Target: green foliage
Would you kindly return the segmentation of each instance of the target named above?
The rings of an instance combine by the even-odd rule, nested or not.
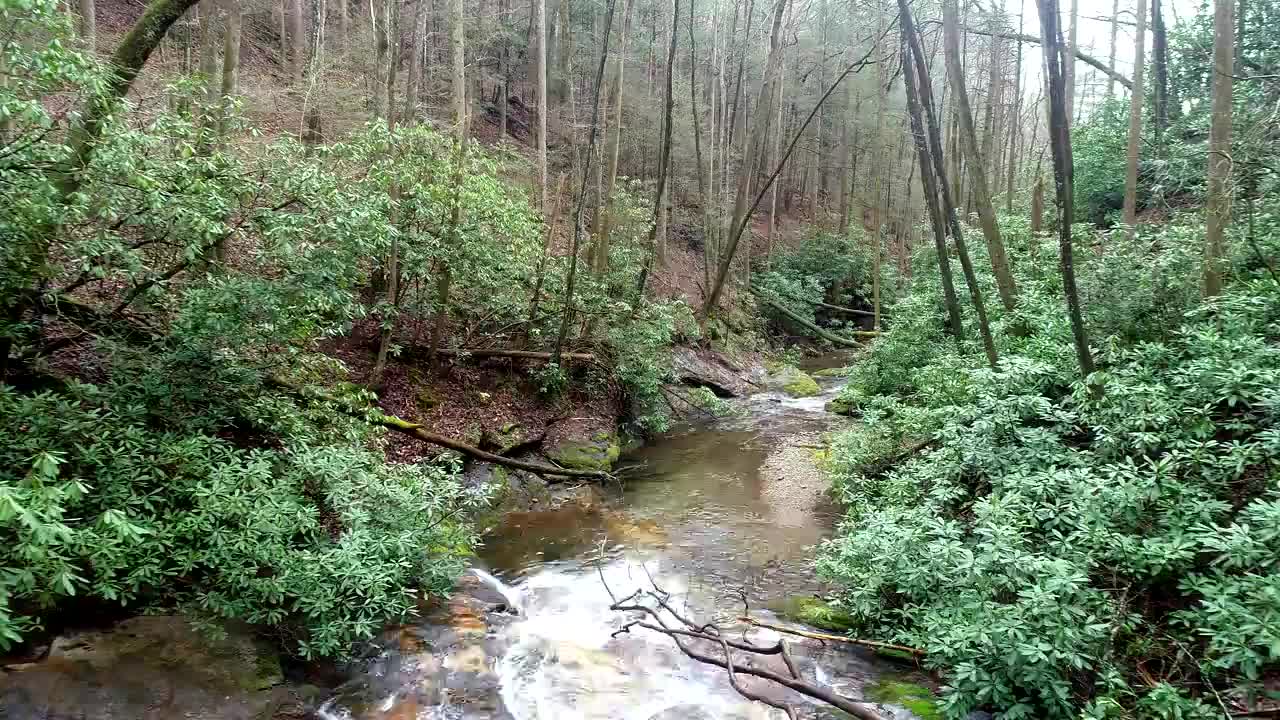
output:
[[[854,370],[841,400],[861,412],[863,424],[834,438],[827,461],[837,495],[849,508],[838,537],[823,546],[819,571],[844,588],[839,601],[863,634],[922,648],[948,684],[939,708],[950,718],[980,706],[1013,717],[1220,717],[1214,693],[1238,687],[1248,692],[1280,664],[1280,585],[1280,470],[1275,463],[1280,432],[1280,291],[1237,241],[1231,248],[1241,279],[1230,294],[1204,305],[1198,299],[1200,234],[1192,217],[1162,228],[1144,228],[1133,244],[1114,234],[1101,249],[1079,249],[1076,259],[1087,319],[1099,357],[1098,398],[1078,378],[1051,248],[1037,247],[1016,222],[1006,224],[1021,293],[1015,314],[991,308],[1002,354],[998,370],[985,369],[972,339],[960,345],[943,335],[939,290],[924,257],[909,292],[891,308],[892,326]],[[974,257],[985,289],[991,281],[984,258]],[[1017,320],[1032,332],[1013,332]]]

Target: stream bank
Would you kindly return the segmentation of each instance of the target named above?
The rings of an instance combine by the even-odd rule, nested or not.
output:
[[[730,415],[708,423],[688,424],[623,454],[615,439],[595,436],[587,460],[614,460],[621,485],[552,484],[520,473],[507,474],[508,503],[493,516],[477,563],[449,600],[424,609],[420,621],[385,631],[339,687],[326,691],[307,684],[307,676],[283,671],[270,648],[236,627],[222,641],[209,643],[183,618],[135,618],[105,630],[71,633],[56,639],[42,658],[6,666],[0,680],[0,715],[26,719],[189,717],[216,720],[316,717],[331,720],[388,720],[409,718],[494,719],[674,720],[678,718],[773,718],[778,712],[744,699],[730,688],[722,671],[685,658],[667,638],[639,632],[613,637],[625,618],[612,610],[602,578],[621,596],[646,585],[650,575],[697,617],[733,624],[747,598],[752,616],[784,623],[772,610],[792,598],[825,592],[807,564],[815,545],[829,534],[839,514],[826,500],[826,483],[814,460],[824,433],[847,421],[824,411],[841,378],[738,366],[719,359],[689,355],[677,366],[681,381],[729,398]],[[905,673],[907,682],[928,684],[928,678],[864,651],[795,638],[792,645],[803,672],[849,696],[880,696],[876,678]],[[468,471],[473,482],[494,482],[495,468],[473,465]],[[810,370],[847,363],[847,356],[830,356],[810,364]],[[757,640],[776,638],[770,630],[742,630]],[[904,706],[884,706],[897,717],[909,717]],[[787,693],[760,683],[761,692]],[[808,705],[809,716],[828,717]]]

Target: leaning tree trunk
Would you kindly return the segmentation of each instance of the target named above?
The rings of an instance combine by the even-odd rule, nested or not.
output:
[[[1212,116],[1208,168],[1207,224],[1203,278],[1203,293],[1207,298],[1221,293],[1223,281],[1222,264],[1224,253],[1224,235],[1230,221],[1231,203],[1230,187],[1233,71],[1233,0],[1216,0],[1214,20],[1213,85]]]
[[[996,278],[999,296],[1006,311],[1012,311],[1016,305],[1016,284],[1010,270],[1007,256],[994,210],[985,165],[991,159],[980,152],[960,58],[959,45],[959,21],[955,0],[943,0],[944,59],[953,90],[953,102],[960,120],[962,145],[972,184],[981,227],[987,245],[990,262]],[[996,72],[991,72],[992,79],[996,79]],[[993,54],[991,61],[994,65],[996,59]]]
[[[1069,57],[1063,45],[1058,13],[1057,0],[1037,0],[1042,31],[1045,66],[1049,91],[1049,123],[1050,145],[1053,160],[1057,202],[1060,218],[1058,225],[1060,261],[1065,297],[1077,356],[1083,379],[1094,372],[1094,364],[1083,320],[1074,271],[1074,257],[1071,230],[1071,219],[1073,212],[1073,161],[1067,107],[1064,67]],[[1134,97],[1141,97],[1140,64],[1135,75]],[[1139,26],[1144,21],[1139,10]]]
[[[948,315],[949,331],[959,344],[963,345],[964,338],[963,323],[955,290],[953,277],[946,240],[946,230],[939,204],[939,189],[933,161],[923,122],[922,111],[911,54],[905,47],[909,41],[907,36],[909,24],[903,22],[901,35],[903,47],[902,57],[904,82],[906,90],[911,127],[921,173],[921,182],[928,214],[935,241],[935,248],[939,265],[944,304]]]
[[[951,194],[944,163],[942,159],[943,147],[938,116],[933,104],[931,84],[923,52],[907,0],[899,0],[901,23],[907,32],[909,49],[912,54],[931,147],[931,159],[934,165],[943,213],[948,224],[973,305],[988,362],[994,368],[998,363],[998,355],[987,317],[983,298],[966,246],[954,199]]]
[[[1138,171],[1141,141],[1142,115],[1144,97],[1146,8],[1146,0],[1137,0],[1137,23],[1133,83],[1130,100],[1126,174],[1123,204],[1123,221],[1127,228],[1128,235],[1131,240],[1135,234],[1137,203]],[[1065,222],[1069,225],[1070,217]]]

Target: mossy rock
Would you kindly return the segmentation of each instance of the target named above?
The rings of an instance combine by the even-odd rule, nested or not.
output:
[[[815,378],[844,378],[849,376],[854,368],[848,367],[836,367],[834,368],[825,368],[814,371],[810,374]]]
[[[790,366],[785,366],[771,373],[766,383],[771,389],[782,392],[793,398],[811,397],[819,394],[821,390],[816,381],[810,376],[797,368]]]
[[[855,405],[851,400],[842,396],[839,396],[827,402],[824,407],[825,411],[834,414],[846,416],[853,416],[857,414]]]
[[[547,449],[545,453],[548,458],[560,466],[573,469],[609,471],[620,455],[621,450],[617,436],[611,433],[598,433],[589,440],[565,440]]]
[[[425,413],[429,412],[440,404],[442,401],[438,394],[430,387],[424,387],[419,389],[416,395],[416,403],[420,412]]]
[[[842,633],[851,630],[854,626],[854,620],[849,614],[814,596],[792,596],[770,607],[776,612],[787,619],[831,632]]]
[[[921,720],[941,720],[942,716],[937,707],[937,699],[933,692],[922,686],[890,678],[883,678],[864,687],[864,695],[872,701],[904,707]]]

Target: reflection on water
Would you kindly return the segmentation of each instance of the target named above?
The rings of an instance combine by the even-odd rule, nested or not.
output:
[[[491,603],[485,633],[418,631],[431,639],[425,651],[447,656],[443,663],[398,661],[400,665],[433,669],[415,677],[386,672],[349,693],[364,702],[359,713],[349,712],[356,702],[338,698],[326,707],[331,717],[389,718],[393,717],[510,718],[517,720],[695,720],[702,718],[774,719],[782,713],[745,700],[730,687],[722,671],[686,658],[668,638],[639,629],[617,635],[628,618],[610,610],[609,588],[620,597],[657,581],[694,617],[732,624],[748,598],[753,614],[769,616],[763,605],[782,596],[821,589],[808,566],[815,544],[831,532],[835,512],[826,499],[825,482],[813,456],[822,433],[843,420],[821,410],[838,388],[825,379],[821,396],[797,400],[767,393],[737,402],[741,413],[708,426],[685,428],[662,437],[624,459],[624,485],[603,489],[603,503],[569,504],[552,511],[513,513],[487,539],[479,559],[493,574],[477,573],[503,608],[518,608],[519,614],[493,620]],[[801,656],[809,677],[824,677],[841,692],[857,693],[873,667],[864,655],[842,649],[808,648]],[[443,698],[399,715],[378,709],[377,696]],[[447,667],[458,656],[479,658],[465,677]],[[422,627],[459,626],[454,613],[425,622]],[[454,686],[476,691],[469,695],[449,694]],[[474,699],[487,688],[489,700]]]

